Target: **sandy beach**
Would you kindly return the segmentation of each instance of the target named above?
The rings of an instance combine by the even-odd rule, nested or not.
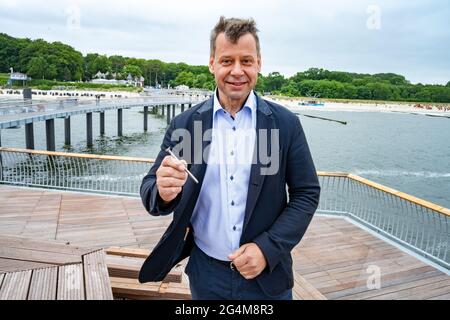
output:
[[[278,98],[274,98],[264,97],[264,99],[280,104],[287,107],[293,111],[311,110],[318,111],[333,111],[356,112],[397,112],[406,113],[427,114],[441,116],[450,116],[450,105],[447,106],[446,112],[442,106],[440,111],[437,105],[421,104],[422,108],[415,107],[415,104],[387,103],[370,103],[350,102],[346,103],[342,102],[325,102],[323,106],[307,106],[299,105],[299,102],[304,101],[300,99]],[[426,106],[432,109],[427,109]]]

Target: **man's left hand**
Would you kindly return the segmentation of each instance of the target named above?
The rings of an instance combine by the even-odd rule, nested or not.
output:
[[[238,249],[234,252],[228,256],[242,276],[247,280],[253,279],[259,275],[263,271],[267,264],[266,260],[260,248],[254,243],[248,243],[243,245]]]

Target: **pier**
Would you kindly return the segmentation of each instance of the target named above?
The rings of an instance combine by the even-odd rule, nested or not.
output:
[[[305,286],[309,298],[343,299],[450,299],[450,276],[410,254],[358,226],[344,218],[316,215],[303,240],[293,251],[297,298],[305,297]],[[65,241],[82,246],[107,249],[113,246],[138,249],[152,249],[171,221],[171,217],[152,217],[143,209],[140,199],[117,196],[106,196],[49,190],[27,189],[0,185],[0,200],[4,204],[0,210],[1,233],[25,236],[37,239],[48,239]],[[370,266],[379,266],[381,273],[381,290],[367,288],[367,271]],[[126,285],[115,278],[111,282],[114,290],[119,292]],[[139,287],[136,281],[128,281]]]
[[[354,175],[346,173],[318,172],[322,193],[318,210],[304,238],[293,250],[295,283],[294,293],[295,299],[450,299],[450,271],[449,238],[450,210]],[[153,217],[146,212],[139,197],[140,182],[155,159],[75,154],[5,148],[0,148],[2,163],[0,179],[0,235],[31,238],[46,241],[60,241],[83,247],[104,250],[114,297],[141,299],[163,298],[166,291],[174,297],[187,298],[187,280],[183,272],[186,260],[178,266],[182,279],[172,285],[160,283],[140,285],[136,279],[137,271],[144,258],[154,247],[173,217]],[[132,261],[119,260],[117,250],[125,250]],[[368,280],[378,277],[380,287]]]
[[[48,101],[16,100],[0,102],[0,147],[1,145],[1,129],[25,127],[26,149],[34,149],[34,123],[45,120],[46,150],[55,152],[55,119],[64,119],[65,145],[69,146],[71,142],[71,117],[77,115],[86,115],[86,135],[87,147],[92,147],[94,135],[93,128],[93,113],[99,113],[100,129],[99,135],[105,135],[105,112],[117,112],[117,136],[123,136],[123,109],[141,108],[143,112],[143,129],[145,133],[148,129],[149,106],[155,116],[165,117],[168,125],[178,112],[182,112],[210,96],[205,91],[202,96],[199,92],[182,94],[166,90],[162,92],[154,93],[149,92],[146,96],[135,98],[119,98],[99,100],[80,100],[71,98],[62,100]]]

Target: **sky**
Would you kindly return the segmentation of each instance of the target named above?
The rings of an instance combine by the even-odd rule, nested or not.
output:
[[[70,45],[82,53],[117,54],[136,58],[157,59],[167,62],[183,62],[196,65],[207,65],[209,55],[209,34],[221,15],[228,17],[254,18],[258,26],[262,53],[262,71],[264,75],[277,71],[288,77],[312,67],[324,68],[330,70],[364,73],[376,73],[391,72],[403,75],[413,83],[446,84],[450,79],[450,3],[446,0],[353,0],[279,1],[227,0],[218,1],[196,0],[146,0],[109,1],[99,0],[0,0],[0,32],[16,37],[36,39],[41,38],[50,42],[59,41]]]

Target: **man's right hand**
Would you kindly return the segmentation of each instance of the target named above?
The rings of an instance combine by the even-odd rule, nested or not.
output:
[[[188,167],[186,161],[182,160],[177,160],[173,157],[169,155],[164,158],[160,166],[156,172],[156,183],[158,191],[160,197],[166,204],[176,198],[178,194],[182,191],[182,188],[186,182],[187,178],[187,174],[184,170]]]

